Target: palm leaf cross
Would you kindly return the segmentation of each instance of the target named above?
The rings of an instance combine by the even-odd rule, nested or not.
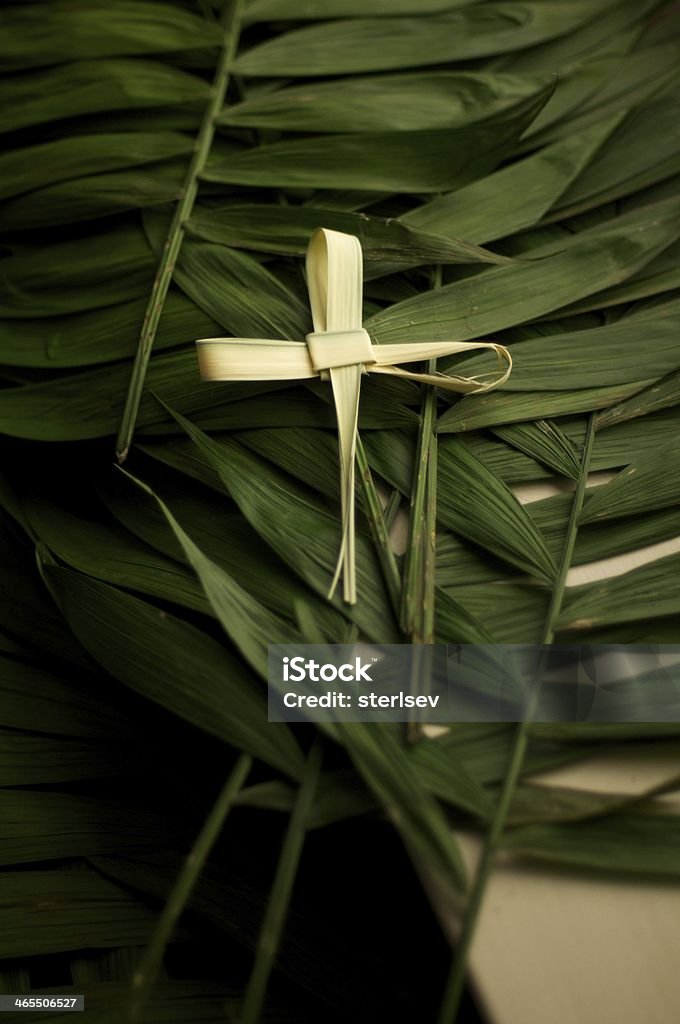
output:
[[[306,271],[314,331],[307,335],[304,342],[272,339],[210,338],[196,341],[201,378],[208,381],[299,380],[317,378],[331,381],[338,425],[341,486],[342,540],[336,568],[328,596],[332,597],[342,573],[344,601],[352,605],[356,601],[354,485],[357,432],[361,376],[365,373],[379,373],[397,376],[461,393],[485,392],[506,382],[513,366],[510,354],[504,346],[489,342],[423,342],[374,346],[362,323],[363,270],[361,244],[356,236],[322,228],[313,233],[307,250]],[[493,349],[499,358],[501,370],[470,377],[436,372],[418,373],[405,370],[393,364],[434,359],[480,348]]]

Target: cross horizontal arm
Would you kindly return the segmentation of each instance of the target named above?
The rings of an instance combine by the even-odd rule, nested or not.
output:
[[[510,354],[504,346],[487,342],[419,342],[407,344],[366,345],[362,367],[369,373],[387,374],[461,393],[483,392],[501,384],[509,377],[512,365]],[[302,380],[322,376],[327,367],[348,365],[343,338],[357,332],[337,332],[337,342],[330,332],[325,335],[309,335],[306,342],[265,339],[215,338],[198,340],[197,349],[201,377],[206,380],[241,381],[272,380]],[[491,349],[506,366],[505,372],[491,371],[470,377],[452,373],[425,374],[406,371],[392,364],[440,358],[478,349]],[[314,349],[308,340],[325,337],[326,355],[322,360],[314,357]]]

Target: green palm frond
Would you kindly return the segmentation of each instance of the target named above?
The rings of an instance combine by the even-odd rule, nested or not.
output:
[[[635,801],[531,784],[533,774],[579,760],[611,739],[676,750],[679,727],[640,723],[624,707],[619,725],[452,725],[445,735],[409,743],[397,727],[363,723],[312,726],[266,722],[267,642],[572,642],[580,644],[678,642],[678,554],[668,545],[678,532],[680,162],[677,11],[668,0],[269,0],[53,3],[7,5],[4,12],[0,177],[0,424],[5,452],[0,483],[0,787],[2,991],[84,991],[92,1021],[178,1022],[435,1019],[437,1011],[370,947],[407,945],[406,914],[363,932],[362,871],[391,906],[395,892],[375,870],[372,847],[399,871],[405,901],[427,902],[407,863],[467,912],[463,943],[439,1020],[451,1024],[464,976],[465,954],[496,848],[519,860],[676,880],[677,814],[658,814],[657,796],[678,786],[677,776]],[[364,323],[375,343],[486,339],[509,347],[515,370],[501,390],[462,398],[397,379],[367,378],[362,385],[357,503],[357,605],[326,600],[340,536],[335,414],[324,382],[200,383],[193,341],[221,335],[299,339],[312,329],[301,262],[310,233],[320,225],[359,236],[365,259]],[[568,570],[646,547],[653,553],[629,572],[572,587]],[[487,836],[483,871],[467,880],[453,825]],[[411,512],[405,557],[390,548],[389,528]],[[557,494],[521,504],[517,486],[557,483]],[[438,361],[437,369],[486,370],[479,355]],[[441,988],[441,972],[424,964],[428,991]]]

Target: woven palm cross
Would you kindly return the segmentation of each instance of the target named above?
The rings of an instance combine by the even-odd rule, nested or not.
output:
[[[356,601],[354,489],[355,485],[355,460],[361,374],[388,374],[462,393],[485,392],[505,382],[511,372],[512,362],[508,350],[499,344],[484,342],[426,342],[374,345],[362,324],[363,275],[361,246],[357,237],[327,229],[318,229],[312,236],[307,252],[306,271],[314,331],[303,342],[265,339],[213,338],[196,341],[201,378],[212,381],[301,380],[315,378],[330,380],[337,414],[341,484],[342,540],[336,569],[329,593],[331,598],[342,573],[344,600],[352,605]],[[433,359],[480,348],[493,349],[507,367],[497,373],[470,377],[438,373],[413,373],[393,364]]]

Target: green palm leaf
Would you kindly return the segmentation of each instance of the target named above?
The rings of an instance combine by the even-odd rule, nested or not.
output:
[[[677,34],[668,0],[267,0],[58,3],[9,4],[3,22],[0,301],[0,431],[5,435],[0,493],[0,814],[4,856],[0,900],[4,991],[83,990],[93,1021],[118,1021],[122,1004],[152,1021],[283,1020],[435,1020],[429,994],[437,990],[434,949],[441,892],[468,911],[461,949],[439,1020],[452,1024],[476,917],[495,849],[517,862],[675,881],[676,820],[657,800],[679,784],[671,776],[638,799],[536,783],[532,776],[623,742],[633,763],[640,739],[675,757],[678,725],[637,722],[635,701],[602,694],[593,723],[453,724],[437,738],[374,723],[269,723],[263,680],[269,642],[402,642],[425,635],[447,645],[560,641],[582,645],[677,642],[678,360],[677,350],[680,165],[677,130]],[[364,323],[374,343],[485,339],[509,346],[515,368],[502,390],[460,398],[402,380],[363,378],[357,504],[358,605],[326,600],[340,538],[335,412],[326,382],[201,383],[194,339],[226,335],[302,340],[312,327],[301,256],[318,226],[358,235],[364,253]],[[488,832],[481,874],[468,887],[452,827]],[[631,552],[636,568],[572,587],[596,563]],[[675,677],[656,672],[641,681],[662,700],[674,699]],[[485,373],[490,358],[465,354],[435,367]],[[120,458],[130,458],[132,480],[111,467],[115,432]],[[418,910],[418,944],[406,922]]]

